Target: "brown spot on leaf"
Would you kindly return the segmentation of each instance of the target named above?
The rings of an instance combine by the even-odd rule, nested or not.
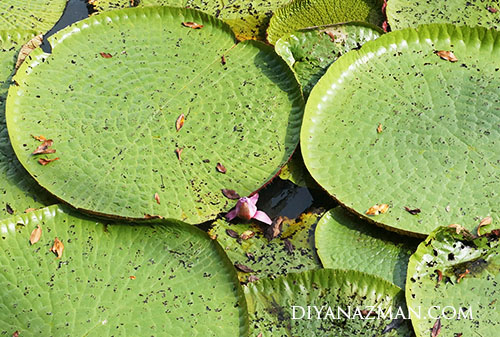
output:
[[[31,135],[34,139],[39,141],[43,142],[47,140],[43,135],[37,136]]]
[[[404,207],[407,212],[413,215],[416,215],[420,213],[422,211],[419,208],[411,209],[410,208],[405,206],[406,207]]]
[[[154,215],[146,214],[144,216],[145,219],[163,219],[163,216],[158,215]]]
[[[38,159],[38,163],[42,165],[43,166],[44,166],[48,164],[57,160],[59,160],[59,157],[55,157],[57,158],[50,159],[46,158],[42,158]]]
[[[218,172],[225,174],[227,170],[226,169],[221,163],[217,163],[216,168]]]
[[[226,59],[224,55],[222,55],[221,58],[221,63],[222,65],[226,65]]]
[[[226,229],[226,234],[231,237],[234,238],[238,238],[239,236],[237,232],[233,230],[229,229]]]
[[[492,13],[497,13],[498,11],[497,9],[490,6],[486,8],[488,9],[487,10]]]
[[[110,53],[102,52],[100,52],[100,56],[104,58],[108,59],[113,57]]]
[[[61,258],[64,248],[64,246],[62,242],[56,237],[54,240],[54,243],[51,249],[49,250],[54,253],[55,253],[58,259]]]
[[[480,222],[477,229],[477,236],[481,236],[480,231],[481,227],[489,225],[492,223],[492,218],[490,216],[486,216],[488,217],[483,218]]]
[[[245,273],[250,273],[254,272],[251,268],[245,265],[237,263],[236,265],[235,263],[235,267],[239,270]]]
[[[389,208],[389,205],[387,204],[376,204],[368,209],[365,214],[370,215],[375,215],[382,214],[386,213]]]
[[[12,337],[19,337],[19,331],[16,330],[12,335]]]
[[[377,133],[382,133],[383,132],[383,128],[382,124],[379,124],[377,128]]]
[[[248,230],[244,231],[240,236],[241,239],[243,240],[247,240],[255,236],[255,232]]]
[[[42,229],[40,225],[37,225],[37,226],[32,232],[30,236],[30,244],[32,245],[39,241],[41,237],[42,233]]]
[[[182,24],[184,27],[188,27],[194,29],[199,29],[203,28],[203,25],[198,24],[194,22],[182,22]]]
[[[182,114],[179,116],[178,117],[176,121],[176,131],[178,131],[183,127],[185,120],[185,116],[186,115]]]
[[[50,148],[53,144],[53,140],[49,139],[48,140],[44,140],[42,144],[37,147],[32,153],[33,155],[42,154],[49,154],[54,153],[57,151],[54,149],[50,149]]]
[[[437,337],[439,334],[441,330],[441,321],[439,317],[434,324],[431,333],[431,337]]]
[[[11,214],[11,216],[14,212],[14,211],[11,206],[7,203],[6,204],[6,209],[7,213]]]
[[[442,281],[443,277],[443,275],[441,271],[440,270],[436,270],[436,272],[438,276],[437,282],[438,284]]]
[[[160,197],[158,193],[155,193],[154,197],[158,205],[159,203],[160,205]]]
[[[451,62],[457,62],[458,60],[457,58],[452,51],[449,51],[442,50],[438,51],[433,52],[442,59]]]
[[[236,191],[229,189],[223,189],[221,190],[224,196],[229,199],[234,200],[239,199],[240,197],[240,196]]]
[[[176,154],[179,161],[181,160],[181,154],[183,150],[183,148],[177,148],[175,151]]]
[[[15,69],[17,70],[31,52],[42,44],[43,40],[43,35],[39,34],[23,45],[18,55],[17,61],[16,62]]]

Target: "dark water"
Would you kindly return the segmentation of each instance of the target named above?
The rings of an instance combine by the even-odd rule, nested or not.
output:
[[[288,181],[276,177],[272,182],[259,192],[260,196],[258,204],[258,208],[264,211],[272,218],[280,215],[290,218],[295,218],[305,211],[312,207],[323,207],[327,209],[334,207],[335,203],[322,191],[298,186]],[[61,18],[54,26],[44,37],[45,38],[42,48],[46,53],[51,51],[50,45],[47,41],[46,38],[52,35],[58,31],[80,20],[87,18],[92,11],[92,8],[86,4],[85,0],[69,0]]]

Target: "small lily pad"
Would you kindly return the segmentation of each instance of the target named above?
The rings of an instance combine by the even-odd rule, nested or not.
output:
[[[219,245],[199,229],[179,222],[159,223],[154,226],[119,223],[106,223],[83,216],[63,206],[51,206],[25,215],[13,217],[0,221],[0,245],[1,255],[0,286],[3,290],[0,296],[0,334],[10,335],[17,330],[24,336],[53,336],[60,335],[77,336],[146,335],[165,336],[195,334],[206,336],[245,336],[248,328],[247,312],[243,293],[238,283],[235,271]],[[30,245],[30,234],[38,225],[42,229],[40,240]],[[60,256],[50,252],[51,248]]]
[[[409,337],[411,333],[408,322],[403,319],[405,308],[403,291],[396,286],[375,276],[355,271],[323,269],[290,274],[273,279],[266,279],[251,283],[244,287],[248,307],[252,337],[261,333],[263,337],[290,336],[311,336],[322,337],[341,336],[345,337],[370,336],[394,336]],[[386,313],[388,318],[382,318],[378,313]]]
[[[495,230],[480,237],[474,237],[466,232],[457,233],[456,228],[440,227],[431,233],[410,258],[406,286],[406,296],[408,307],[414,308],[416,313],[412,315],[412,321],[417,337],[428,337],[435,324],[440,319],[441,330],[438,337],[454,337],[458,335],[469,336],[496,336],[498,332],[500,319],[500,291],[498,285],[500,281],[500,230]]]
[[[284,219],[280,226],[282,230],[277,230],[277,237],[273,238],[271,226],[240,222],[235,224],[222,220],[216,221],[210,233],[221,244],[229,258],[235,264],[240,264],[252,269],[251,273],[239,272],[239,277],[242,282],[248,282],[250,275],[259,279],[266,278],[272,278],[289,273],[321,268],[314,246],[314,227],[324,211],[320,209],[313,212],[304,213],[297,219]],[[254,237],[244,240],[240,236],[247,231],[254,233]]]
[[[334,269],[352,269],[378,276],[400,287],[404,288],[409,257],[415,250],[417,246],[417,240],[392,233],[366,222],[351,214],[339,206],[327,212],[318,223],[315,234],[317,252],[324,267]]]

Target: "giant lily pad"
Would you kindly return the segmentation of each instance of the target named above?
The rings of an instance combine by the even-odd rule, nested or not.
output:
[[[99,12],[132,6],[153,6],[158,5],[180,7],[192,8],[217,17],[229,24],[239,39],[265,39],[265,32],[270,18],[274,10],[287,3],[290,0],[234,0],[225,2],[217,0],[142,0],[138,1],[122,0],[96,0],[94,5],[95,9]]]
[[[334,0],[330,1],[318,0],[295,0],[275,11],[270,21],[269,27],[267,31],[267,38],[270,43],[274,44],[283,36],[296,30],[316,26],[328,25],[353,21],[360,21],[369,23],[380,26],[384,19],[381,9],[383,1],[377,0]]]
[[[456,25],[481,26],[498,29],[500,28],[500,2],[497,0],[452,0],[454,1],[442,0],[424,1],[416,2],[412,0],[389,0],[387,6],[387,16],[388,22],[393,30],[411,27],[416,27],[421,24],[438,23],[452,23]]]
[[[500,154],[499,103],[500,89],[500,32],[492,30],[444,25],[424,25],[419,28],[392,32],[364,45],[361,50],[347,53],[332,65],[313,90],[307,104],[301,136],[301,147],[306,166],[315,180],[342,204],[378,224],[409,233],[427,234],[439,225],[457,223],[471,226],[489,214],[497,221],[500,217],[498,210],[500,183],[498,165]],[[390,208],[384,214],[365,215],[373,206],[387,204]],[[454,62],[441,58],[437,53],[453,52],[458,61]]]
[[[23,212],[29,208],[37,208],[53,202],[47,194],[25,170],[19,162],[16,157],[10,143],[5,122],[5,102],[12,75],[16,61],[17,54],[23,44],[35,36],[35,31],[30,31],[15,30],[11,31],[0,31],[0,195],[2,196],[0,207],[0,219],[8,217],[13,213]]]
[[[298,31],[287,34],[278,40],[275,45],[276,51],[289,65],[295,72],[302,86],[304,94],[307,97],[314,86],[323,75],[331,64],[342,55],[353,49],[358,49],[366,42],[378,38],[382,31],[375,26],[359,23],[346,24],[317,27]]]
[[[13,217],[0,221],[0,242],[1,256],[0,283],[2,290],[0,297],[0,333],[11,336],[15,330],[22,336],[53,336],[62,334],[72,336],[150,335],[163,336],[199,334],[205,336],[245,336],[248,328],[244,298],[233,268],[221,248],[204,233],[196,228],[180,223],[159,224],[155,226],[120,224],[108,224],[78,215],[66,207],[52,206],[21,216]],[[29,242],[30,234],[37,226],[41,226],[42,232],[40,240],[31,246]],[[59,259],[50,250],[56,238],[65,246]]]
[[[457,233],[455,228],[441,227],[432,232],[411,257],[408,266],[408,277],[406,285],[406,296],[408,307],[414,309],[411,319],[417,336],[427,337],[435,326],[441,325],[439,337],[472,336],[497,336],[500,319],[500,292],[498,286],[500,282],[500,246],[499,241],[500,229],[478,238],[474,238],[465,232]]]
[[[318,223],[315,234],[316,246],[320,260],[325,268],[338,269],[352,269],[375,275],[382,278],[403,288],[406,280],[406,272],[409,258],[416,248],[416,244],[414,240],[397,235],[393,233],[389,233],[350,214],[341,207],[336,207],[325,214]]]
[[[272,278],[292,272],[300,272],[321,267],[314,245],[314,228],[318,220],[324,212],[321,208],[311,212],[304,213],[297,219],[284,219],[281,225],[281,231],[277,231],[277,237],[273,238],[269,226],[262,227],[257,224],[240,222],[233,224],[223,220],[217,220],[209,233],[215,237],[224,249],[229,258],[235,265],[240,266],[239,277],[242,282],[248,282],[251,275],[255,279]],[[246,266],[251,270],[242,271]]]
[[[283,164],[288,160],[297,144],[303,109],[303,99],[294,75],[270,47],[255,41],[237,42],[228,26],[218,20],[197,11],[164,7],[149,7],[112,11],[86,19],[51,36],[52,54],[35,51],[14,77],[20,86],[11,87],[7,107],[7,121],[12,144],[21,162],[39,183],[61,199],[78,208],[109,215],[131,218],[142,218],[149,215],[184,220],[190,223],[198,223],[214,218],[219,212],[230,209],[235,204],[221,193],[222,187],[237,190],[243,195],[250,194],[276,175]],[[54,154],[35,156],[31,154],[38,143],[30,134],[53,139]],[[40,158],[60,159],[43,166],[38,163]],[[190,22],[204,26],[200,29],[188,28]],[[217,169],[219,163],[226,168],[226,174]],[[182,114],[186,118],[183,127],[179,121]]]
[[[62,14],[66,5],[67,0],[31,0],[27,1],[23,0],[5,0],[0,2],[0,30],[10,30],[14,29],[29,30],[34,30],[39,33],[45,32],[51,29],[54,24],[58,21]]]
[[[324,269],[291,274],[274,279],[264,279],[248,285],[244,288],[247,301],[251,327],[251,335],[256,336],[261,332],[263,337],[290,336],[341,336],[345,337],[356,336],[400,336],[409,337],[411,333],[406,322],[402,322],[403,316],[407,316],[404,304],[404,295],[400,288],[386,281],[372,275],[354,271]]]

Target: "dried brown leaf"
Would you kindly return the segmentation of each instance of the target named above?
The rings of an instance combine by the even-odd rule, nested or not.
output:
[[[286,240],[285,238],[284,243],[285,248],[289,254],[292,254],[295,248],[293,244],[287,239]]]
[[[267,228],[265,233],[265,237],[270,241],[280,235],[282,230],[282,223],[284,219],[282,216],[277,216],[273,221],[271,225]]]
[[[37,211],[36,210],[35,208],[27,208],[24,212],[24,213],[28,213],[33,211]]]
[[[100,56],[104,58],[108,59],[113,57],[110,53],[102,52],[100,52]]]
[[[146,214],[144,216],[145,219],[163,219],[163,216],[158,215],[154,215]]]
[[[442,50],[438,51],[433,52],[441,58],[441,59],[446,60],[450,62],[457,62],[458,60],[457,58],[452,51],[449,51]]]
[[[413,215],[416,215],[422,212],[421,211],[419,208],[411,209],[410,208],[405,206],[406,207],[404,207],[407,212]]]
[[[490,6],[486,8],[488,9],[487,10],[492,13],[497,13],[498,11],[497,9]]]
[[[240,236],[241,239],[243,240],[247,240],[255,236],[255,232],[254,232],[250,230],[247,230],[243,232]]]
[[[439,317],[434,324],[431,333],[431,337],[437,337],[439,334],[441,330],[441,321]]]
[[[226,229],[226,234],[231,237],[234,238],[238,238],[239,236],[237,232],[233,230],[229,229]]]
[[[19,337],[19,331],[16,330],[12,335],[12,337]]]
[[[251,268],[245,265],[237,263],[236,265],[235,263],[235,267],[239,270],[245,273],[250,273],[254,272]]]
[[[247,280],[250,283],[258,281],[259,279],[258,277],[254,275],[250,275]],[[262,334],[259,335],[262,336]]]
[[[438,284],[442,281],[443,277],[443,275],[441,271],[440,270],[436,270],[437,276],[438,274],[438,278],[437,282]]]
[[[183,149],[184,148],[177,148],[175,151],[178,159],[179,161],[181,160],[181,156]]]
[[[236,191],[229,189],[223,189],[221,190],[224,196],[229,199],[234,200],[239,199],[240,197],[240,196]]]
[[[370,215],[375,215],[382,214],[387,212],[389,208],[389,205],[387,204],[376,204],[368,209],[365,213],[365,214]]]
[[[31,135],[34,139],[39,141],[43,142],[47,140],[43,135],[37,136]]]
[[[49,149],[53,144],[53,140],[49,139],[44,141],[43,142],[43,143],[36,148],[34,152],[32,152],[33,155],[42,154],[49,154],[54,153],[57,151],[54,149]]]
[[[159,203],[160,205],[160,197],[158,193],[155,193],[154,197],[158,205]]]
[[[382,124],[379,124],[377,128],[377,133],[382,133],[383,132],[383,128]]]
[[[203,28],[203,25],[198,24],[194,22],[182,22],[182,24],[185,28],[186,27],[194,29],[199,29]]]
[[[11,206],[7,203],[6,204],[6,210],[11,216],[14,212],[14,211]]]
[[[17,70],[31,52],[42,44],[43,40],[43,34],[39,34],[22,46],[20,51],[16,62],[15,69]]]
[[[42,158],[38,159],[38,163],[44,166],[54,161],[59,160],[59,157],[55,157],[57,158],[50,159],[46,158]]]
[[[379,207],[379,212],[382,214],[386,213],[388,211],[389,207],[389,205],[387,204],[380,204]]]
[[[55,253],[58,259],[61,258],[64,248],[64,246],[62,242],[56,237],[54,240],[54,243],[51,249],[49,250],[54,253]]]
[[[333,32],[326,30],[325,33],[330,37],[331,41],[331,42],[335,42],[336,37]]]
[[[178,131],[183,127],[185,120],[185,116],[186,115],[182,114],[179,116],[178,117],[176,121],[176,131]]]
[[[488,216],[484,218],[483,218],[480,222],[477,229],[477,236],[481,236],[480,231],[481,227],[489,225],[492,223],[492,217]]]
[[[42,233],[42,229],[40,225],[37,225],[37,226],[32,232],[30,236],[30,244],[32,245],[36,243],[40,240]]]
[[[459,283],[466,275],[470,273],[470,270],[468,269],[466,269],[464,273],[460,274],[457,280],[457,283]]]
[[[218,172],[225,174],[227,170],[226,169],[221,163],[217,163],[216,168]]]
[[[132,275],[128,277],[132,280],[135,280],[136,278],[136,277]]]

